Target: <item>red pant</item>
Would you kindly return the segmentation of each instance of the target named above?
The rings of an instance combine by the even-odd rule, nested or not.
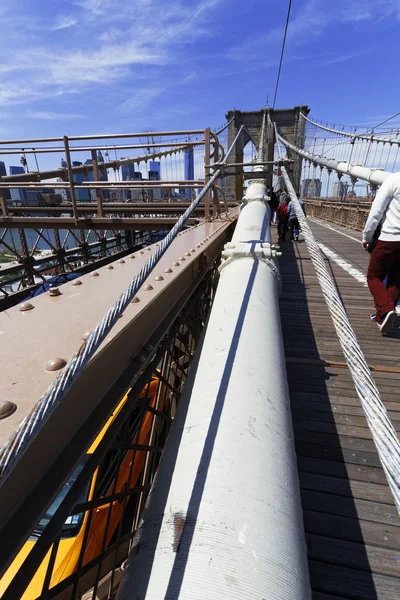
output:
[[[394,309],[399,298],[400,294],[400,241],[392,242],[379,240],[371,255],[370,261],[367,274],[367,280],[370,291],[374,299],[376,310],[376,318],[378,323],[381,323],[383,315]],[[387,275],[388,276],[387,287],[383,282]]]

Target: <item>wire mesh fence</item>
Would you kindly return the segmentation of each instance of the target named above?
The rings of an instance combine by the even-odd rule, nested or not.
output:
[[[0,581],[0,589],[5,600],[18,597],[20,592],[25,591],[24,598],[39,599],[63,598],[89,600],[113,598],[150,489],[186,382],[190,366],[212,301],[215,286],[216,268],[215,264],[172,326],[166,333],[158,348],[147,348],[152,354],[151,361],[141,372],[134,385],[125,390],[124,396],[114,399],[114,409],[95,438],[88,442],[87,450],[50,506],[44,506],[43,516]],[[43,542],[42,553],[45,557],[38,568],[33,567],[36,553]],[[59,527],[55,525],[61,514],[65,515]]]

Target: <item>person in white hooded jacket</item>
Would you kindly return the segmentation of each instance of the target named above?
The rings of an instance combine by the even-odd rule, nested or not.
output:
[[[382,333],[387,333],[391,330],[396,313],[396,307],[400,294],[400,173],[396,173],[389,176],[380,187],[373,202],[362,236],[362,246],[366,251],[373,240],[374,234],[381,223],[381,228],[376,246],[372,250],[367,276],[368,285],[374,300],[376,311],[376,320]],[[387,286],[383,282],[387,276]]]

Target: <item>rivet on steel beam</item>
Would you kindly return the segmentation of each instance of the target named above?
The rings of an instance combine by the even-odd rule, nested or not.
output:
[[[146,247],[146,251],[151,252],[152,250],[152,248],[150,247]]]
[[[56,287],[49,289],[49,294],[51,297],[55,297],[61,295],[61,291]]]
[[[184,256],[181,256],[181,258],[180,256],[178,260],[181,261],[185,261],[186,260]]]
[[[23,311],[21,312],[32,310],[34,307],[31,303],[25,302],[19,306],[19,311]]]
[[[129,256],[129,259],[135,259],[135,255],[133,254]]]
[[[160,275],[156,275],[154,278],[155,281],[162,281],[165,279]]]
[[[0,419],[4,419],[12,415],[17,409],[17,405],[14,403],[8,400],[0,402]]]
[[[143,286],[143,290],[148,291],[150,291],[154,289],[153,286],[150,285],[150,284],[146,284]]]
[[[146,352],[151,352],[153,350],[153,346],[151,344],[147,343],[142,346],[142,350]]]
[[[167,267],[164,271],[164,273],[172,273],[173,271],[172,269],[168,267],[168,269]]]
[[[172,263],[172,267],[173,266],[177,267],[181,265],[180,264],[178,261],[174,261],[176,262]]]
[[[73,281],[72,284],[73,286],[77,286],[82,285],[83,282],[79,279],[77,279]]]
[[[186,256],[191,256],[191,253],[190,252],[186,252],[185,255]]]
[[[86,341],[88,338],[91,332],[92,331],[85,331],[82,335],[82,340]]]
[[[91,272],[91,277],[97,277],[101,275],[97,272],[93,272],[92,274]]]
[[[115,268],[110,264],[105,267],[109,270],[111,270]]]
[[[125,264],[125,260],[122,259],[118,261],[120,265],[121,264]]]
[[[140,250],[140,254],[142,254],[143,256],[144,252],[143,250],[142,250]]]
[[[198,243],[196,247],[199,248],[201,247],[201,243]]]
[[[189,251],[192,253],[196,251],[195,248],[193,248]]]
[[[131,303],[136,303],[140,302],[140,301],[139,297],[135,296],[131,301]]]
[[[58,370],[62,368],[67,364],[65,360],[61,358],[56,358],[49,360],[45,365],[45,369],[48,371],[54,371]]]
[[[146,360],[146,358],[141,354],[137,354],[134,359],[136,363],[137,362],[143,364]]]

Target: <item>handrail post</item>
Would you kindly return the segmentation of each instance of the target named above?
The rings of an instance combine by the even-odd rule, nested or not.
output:
[[[210,178],[210,153],[211,155],[210,148],[210,128],[206,128],[204,131],[205,143],[205,155],[204,159],[205,163],[204,162],[205,174],[205,185],[207,184]],[[210,191],[208,191],[205,196],[205,219],[207,222],[210,221]]]
[[[73,211],[73,216],[76,225],[78,221],[77,203],[74,184],[73,180],[73,176],[71,160],[69,145],[68,136],[63,136],[66,158],[67,166],[69,183],[70,187],[71,200]]]
[[[96,199],[98,215],[99,217],[103,217],[103,202],[102,204],[103,197],[103,193],[101,189],[96,188]],[[99,172],[97,158],[96,150],[92,150],[91,153],[92,158],[93,174],[94,181],[99,181]]]

